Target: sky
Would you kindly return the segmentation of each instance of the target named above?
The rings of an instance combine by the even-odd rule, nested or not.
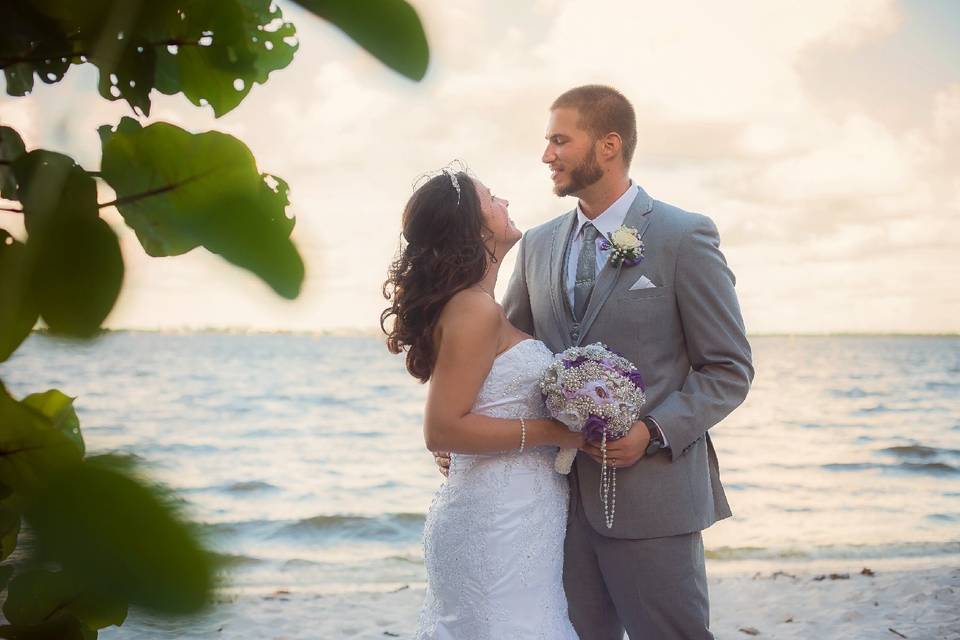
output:
[[[306,263],[307,275],[299,300],[282,301],[265,284],[202,249],[174,258],[149,258],[115,211],[104,214],[120,235],[127,271],[122,295],[105,326],[138,329],[222,329],[375,332],[384,303],[380,290],[399,241],[400,214],[418,176],[458,158],[509,204],[518,227],[527,229],[574,208],[575,200],[553,196],[547,169],[540,163],[550,102],[565,89],[590,82],[614,85],[632,101],[637,112],[639,140],[630,176],[655,198],[712,217],[720,229],[722,249],[737,277],[737,289],[749,333],[960,333],[960,3],[952,0],[767,0],[579,1],[569,0],[416,2],[431,48],[431,68],[419,84],[388,70],[333,27],[285,1],[278,5],[297,27],[300,47],[292,64],[253,89],[241,106],[219,119],[180,96],[155,95],[149,122],[168,121],[195,132],[218,130],[237,136],[253,149],[260,169],[289,182],[295,241]],[[0,96],[0,123],[17,128],[28,146],[66,152],[91,171],[99,166],[98,126],[133,114],[124,102],[107,102],[97,95],[95,68],[74,66],[63,81],[21,98]],[[0,212],[0,226],[23,238],[19,216]],[[516,253],[504,260],[497,289],[503,294]],[[100,201],[114,199],[104,185]]]

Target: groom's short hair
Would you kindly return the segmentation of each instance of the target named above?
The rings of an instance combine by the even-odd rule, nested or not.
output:
[[[637,144],[636,116],[632,105],[622,94],[612,87],[601,85],[585,85],[568,90],[558,97],[551,106],[551,111],[560,108],[575,108],[578,112],[581,127],[598,139],[612,132],[617,133],[622,140],[622,150],[625,166],[629,167]]]

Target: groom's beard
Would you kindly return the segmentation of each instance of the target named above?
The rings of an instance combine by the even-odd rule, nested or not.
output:
[[[570,172],[570,180],[568,184],[561,186],[559,185],[555,187],[554,191],[556,195],[561,197],[574,194],[594,184],[603,177],[603,172],[597,160],[595,150],[592,150],[590,154],[578,165]]]

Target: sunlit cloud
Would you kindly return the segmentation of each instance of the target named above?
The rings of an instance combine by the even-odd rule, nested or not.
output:
[[[397,77],[331,27],[284,3],[281,7],[297,24],[301,47],[292,65],[256,88],[238,109],[217,121],[179,96],[158,96],[150,120],[166,120],[195,131],[218,129],[240,137],[253,151],[261,168],[290,182],[296,239],[308,266],[303,295],[294,303],[281,303],[258,281],[200,250],[174,259],[147,259],[130,231],[121,232],[128,268],[127,287],[109,324],[136,327],[227,326],[269,329],[375,329],[383,301],[378,293],[398,240],[399,214],[417,175],[461,157],[494,191],[510,199],[512,215],[521,227],[530,228],[574,206],[553,196],[540,159],[548,105],[561,91],[578,84],[603,81],[622,89],[638,110],[639,143],[631,175],[656,198],[712,216],[720,228],[724,250],[735,271],[748,328],[756,332],[887,331],[957,331],[960,300],[949,290],[958,277],[960,184],[960,56],[943,61],[943,33],[932,31],[917,5],[887,0],[793,2],[758,0],[718,3],[690,0],[671,3],[539,1],[530,3],[493,2],[474,5],[417,2],[432,45],[430,72],[420,85]],[[96,127],[129,114],[123,103],[105,103],[95,92],[95,74],[75,68],[59,86],[44,87],[30,98],[0,98],[0,120],[20,129],[29,145],[69,152],[91,169],[100,161]],[[512,266],[512,255],[503,266],[500,291]]]

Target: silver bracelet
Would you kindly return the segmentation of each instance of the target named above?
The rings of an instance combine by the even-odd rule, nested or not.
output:
[[[519,450],[522,453],[525,447],[526,433],[526,427],[524,418],[520,416],[521,434],[521,442]]]

